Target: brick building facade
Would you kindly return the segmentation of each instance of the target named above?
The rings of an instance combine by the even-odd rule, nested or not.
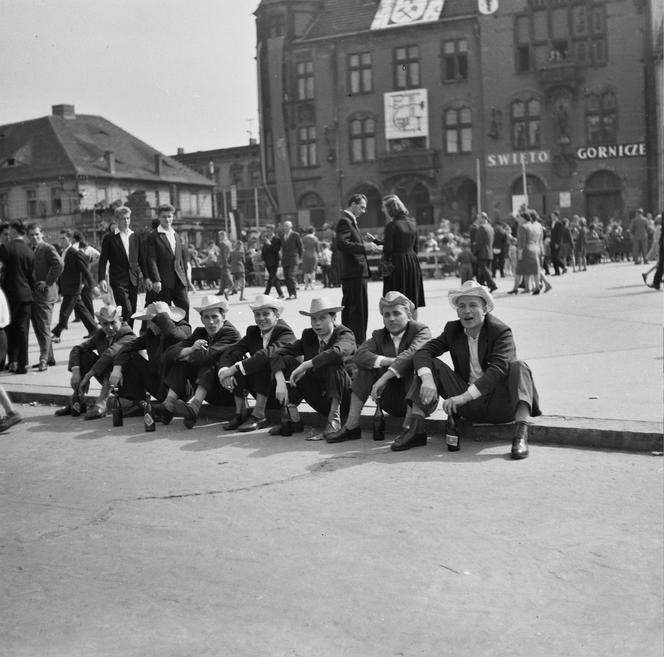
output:
[[[544,214],[560,207],[562,213],[625,219],[636,206],[651,207],[656,201],[652,152],[658,144],[645,117],[656,110],[646,93],[646,41],[633,36],[645,33],[651,6],[643,0],[389,0],[263,0],[256,11],[261,128],[266,181],[282,214],[305,224],[335,220],[348,195],[363,191],[369,198],[369,212],[360,220],[365,227],[381,226],[380,197],[387,192],[398,192],[422,227],[446,218],[466,228],[479,205],[492,216],[506,216],[523,201],[525,178],[528,203]]]

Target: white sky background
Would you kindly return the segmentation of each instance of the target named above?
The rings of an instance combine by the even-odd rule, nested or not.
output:
[[[254,12],[260,0],[0,0],[0,125],[50,115],[52,104],[74,104],[76,113],[101,115],[165,154],[174,154],[180,145],[188,152],[248,144],[250,127],[257,138],[258,134]]]

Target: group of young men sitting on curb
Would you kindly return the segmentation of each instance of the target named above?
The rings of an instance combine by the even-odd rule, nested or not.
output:
[[[303,399],[327,420],[321,431],[307,438],[335,443],[361,438],[360,416],[367,399],[380,400],[384,412],[404,418],[402,428],[390,448],[397,452],[428,443],[424,419],[438,407],[439,396],[450,421],[461,419],[484,423],[516,423],[510,457],[518,460],[528,457],[528,423],[531,416],[540,415],[538,396],[529,367],[517,358],[511,329],[492,314],[494,302],[488,289],[471,280],[449,292],[449,301],[459,319],[447,323],[439,336],[433,339],[429,328],[413,319],[414,304],[401,293],[393,290],[380,299],[379,309],[384,325],[358,348],[352,331],[335,321],[342,308],[326,298],[313,298],[309,311],[298,311],[311,319],[311,326],[298,338],[281,316],[284,307],[280,299],[259,294],[250,305],[256,323],[248,327],[243,337],[226,317],[230,308],[224,298],[206,295],[198,308],[203,326],[192,330],[180,308],[157,301],[131,317],[145,322],[139,337],[123,320],[121,307],[104,305],[97,314],[100,327],[70,353],[71,388],[84,399],[93,376],[102,384],[98,398],[84,410],[86,420],[105,417],[110,389],[116,386],[128,414],[138,411],[147,393],[157,401],[152,405],[156,419],[166,424],[179,415],[188,429],[196,424],[203,402],[234,409],[232,417],[222,426],[229,431],[249,432],[269,427],[266,409],[287,407],[295,434],[305,430],[297,409]],[[453,369],[438,358],[448,351],[452,359]],[[71,414],[71,404],[55,412],[57,416]],[[281,424],[269,430],[270,435],[280,435]],[[248,394],[256,401],[251,409],[248,404]]]

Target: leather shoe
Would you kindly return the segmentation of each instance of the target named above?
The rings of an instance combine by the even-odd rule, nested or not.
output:
[[[71,415],[72,410],[70,405],[67,405],[63,407],[56,410],[54,414],[56,416],[64,416]]]
[[[238,428],[238,432],[249,432],[257,430],[262,429],[270,425],[270,421],[266,418],[257,418],[252,413],[249,418],[242,423]]]
[[[183,423],[186,429],[191,429],[196,425],[198,414],[191,405],[179,399],[175,403],[175,414],[183,417]]]
[[[251,412],[248,408],[247,410],[240,414],[236,414],[232,416],[230,420],[222,424],[223,430],[235,430],[244,422],[251,416]]]
[[[326,436],[326,443],[337,443],[346,441],[359,439],[362,437],[361,432],[361,428],[359,425],[352,429],[348,429],[344,426],[340,429]]]
[[[292,421],[291,426],[291,433],[300,433],[304,431],[304,425],[301,419],[297,421]],[[281,424],[277,424],[268,431],[269,435],[273,435],[277,436],[282,435],[281,430]]]
[[[512,459],[518,460],[527,458],[529,453],[528,444],[528,425],[524,422],[517,422],[516,429],[512,444],[511,453],[510,455]]]
[[[153,414],[155,419],[159,421],[165,425],[168,425],[172,420],[174,414],[169,410],[161,403],[157,402],[151,404]]]
[[[404,451],[414,447],[427,445],[427,435],[424,429],[423,422],[423,418],[419,416],[414,416],[411,420],[411,426],[402,430],[390,447],[392,451]]]
[[[89,420],[100,419],[105,417],[107,413],[106,409],[104,409],[96,405],[94,405],[86,411],[84,418],[85,420]]]

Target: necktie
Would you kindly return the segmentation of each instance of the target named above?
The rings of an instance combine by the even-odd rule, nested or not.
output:
[[[325,350],[327,346],[325,342],[326,341],[321,340],[319,346],[319,353],[321,353]]]

